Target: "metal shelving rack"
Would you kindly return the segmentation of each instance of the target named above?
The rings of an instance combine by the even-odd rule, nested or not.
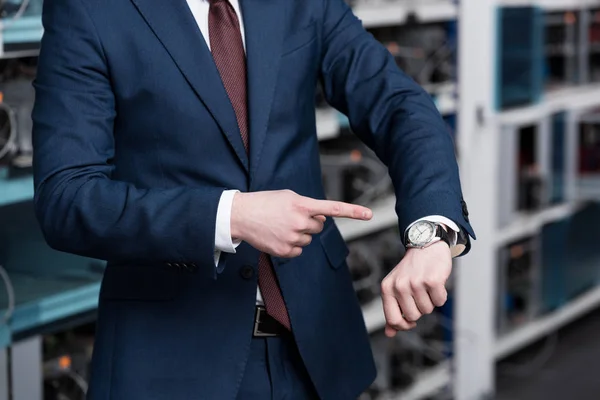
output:
[[[46,288],[38,293],[31,293],[32,285],[24,281],[22,286],[19,277],[13,274],[12,279],[16,290],[17,304],[10,322],[6,325],[0,325],[0,388],[9,388],[7,376],[12,375],[13,398],[20,400],[20,393],[27,393],[28,399],[38,390],[31,391],[31,386],[25,383],[40,380],[40,370],[30,368],[32,364],[41,364],[41,349],[39,333],[45,326],[66,321],[95,309],[99,288],[99,282],[93,282],[70,288],[58,288],[52,290],[52,282],[36,281],[35,286]],[[410,15],[423,22],[432,22],[456,19],[458,8],[450,1],[413,2],[406,1],[356,9],[356,14],[367,28],[398,25],[404,23]],[[16,21],[4,20],[0,22],[0,58],[7,58],[36,55],[36,44],[41,38],[43,31],[39,17],[29,16]],[[396,225],[397,219],[394,209],[395,198],[385,198],[374,206],[374,219],[368,223],[354,223],[347,221],[338,221],[340,229],[346,240],[356,239]],[[447,385],[449,381],[449,364],[446,363],[423,373],[412,386],[392,397],[400,397],[404,399],[418,399]],[[29,177],[7,180],[0,179],[0,207],[31,200],[33,195],[33,180]],[[336,110],[317,110],[317,130],[320,141],[337,137],[343,128],[348,126],[348,120]],[[430,91],[440,110],[444,115],[456,112],[456,84],[431,86]],[[382,329],[385,324],[381,301],[375,301],[363,308],[367,329],[372,332]],[[27,50],[14,50],[14,44],[27,43]],[[4,389],[0,389],[0,400],[8,400],[8,394]],[[14,361],[9,366],[7,357],[9,347]],[[13,374],[7,373],[10,368]],[[19,300],[26,297],[26,301]]]
[[[12,395],[15,400],[41,398],[41,393],[29,383],[41,380],[41,371],[31,366],[36,364],[41,365],[41,340],[39,334],[47,325],[60,323],[92,311],[96,308],[100,282],[95,281],[68,288],[53,285],[52,278],[39,279],[34,282],[13,274],[11,278],[16,292],[16,306],[8,324],[0,324],[0,400],[8,400],[8,375],[12,376]],[[435,0],[426,2],[418,1],[393,2],[367,7],[357,8],[355,12],[366,28],[370,28],[403,24],[411,16],[422,22],[448,21],[456,18],[459,9],[452,1]],[[16,21],[0,20],[0,59],[35,55],[37,51],[35,44],[40,42],[43,32],[40,17],[28,16]],[[358,223],[345,220],[337,221],[345,240],[353,240],[396,225],[398,220],[394,210],[395,198],[389,197],[374,205],[374,219],[367,223]],[[448,385],[450,378],[450,363],[444,363],[422,373],[413,385],[399,393],[390,395],[390,398],[419,399]],[[33,196],[33,179],[28,177],[7,180],[0,177],[0,207],[30,201]],[[317,133],[320,141],[337,137],[343,128],[348,126],[348,120],[336,110],[317,110]],[[456,113],[456,84],[431,86],[430,91],[442,114]],[[376,300],[362,308],[369,333],[383,328],[385,324],[381,301]],[[27,50],[14,50],[15,44],[27,43]],[[37,293],[33,287],[44,288]],[[0,306],[0,314],[5,311]],[[9,358],[13,360],[9,365]]]
[[[555,311],[524,324],[505,334],[499,335],[496,330],[497,274],[497,249],[503,244],[539,231],[544,224],[566,218],[575,212],[582,196],[576,185],[574,164],[567,168],[567,198],[564,203],[512,218],[509,224],[498,229],[497,212],[500,202],[499,172],[504,167],[499,150],[499,140],[505,127],[540,122],[559,111],[568,113],[566,136],[568,152],[575,153],[576,128],[574,117],[579,111],[600,105],[600,87],[596,84],[586,84],[545,93],[540,101],[534,104],[505,111],[495,110],[496,73],[498,46],[498,8],[505,6],[535,6],[544,11],[577,11],[600,7],[599,0],[461,0],[459,47],[460,80],[458,86],[461,95],[459,99],[458,145],[464,193],[467,200],[478,237],[469,256],[460,260],[456,273],[454,396],[456,400],[477,400],[490,398],[494,395],[495,362],[519,350],[600,306],[600,287],[593,288]]]
[[[430,89],[441,112],[445,114],[460,112],[457,140],[464,192],[478,236],[469,256],[460,260],[455,271],[455,358],[424,371],[410,387],[398,394],[390,395],[390,399],[423,399],[452,384],[456,400],[479,400],[494,393],[494,361],[527,345],[600,305],[600,289],[594,289],[557,311],[501,337],[496,337],[495,320],[497,291],[496,268],[496,249],[503,243],[539,230],[543,224],[572,215],[577,206],[577,199],[533,214],[519,216],[499,231],[495,225],[498,200],[497,176],[501,165],[498,152],[499,138],[503,126],[541,120],[556,111],[585,109],[600,104],[600,85],[591,85],[558,91],[545,96],[538,104],[498,113],[494,108],[497,7],[504,5],[536,5],[548,10],[577,9],[600,6],[600,0],[461,0],[460,7],[452,0],[407,1],[399,2],[376,2],[356,7],[355,12],[367,28],[402,24],[411,16],[422,22],[450,21],[459,17],[459,83],[439,86]],[[0,326],[0,400],[7,400],[8,374],[7,347],[12,346],[13,360],[20,354],[34,362],[41,352],[39,338],[35,336],[36,330],[46,325],[91,311],[95,308],[100,283],[94,282],[68,289],[41,294],[17,305],[10,324]],[[389,197],[374,205],[374,219],[368,222],[337,221],[345,240],[352,240],[398,224],[394,209],[395,198]],[[33,16],[0,29],[0,57],[20,56],[18,52],[4,50],[9,44],[39,41],[42,33],[41,22]],[[0,180],[0,207],[31,200],[33,193],[32,178],[21,178],[14,180]],[[336,138],[348,121],[334,110],[317,110],[317,132],[320,140]],[[362,308],[369,333],[380,330],[385,324],[381,303],[378,299]],[[15,374],[29,382],[41,373],[33,370],[26,376]],[[14,335],[22,335],[19,342],[13,342]],[[13,388],[18,388],[23,383],[13,382]]]

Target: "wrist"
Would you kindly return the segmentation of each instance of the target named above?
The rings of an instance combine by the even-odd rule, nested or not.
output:
[[[443,248],[450,250],[450,247],[445,241],[441,240],[437,240],[433,242],[422,247],[406,247],[405,252],[405,254],[432,251],[438,251],[434,249],[438,249]]]

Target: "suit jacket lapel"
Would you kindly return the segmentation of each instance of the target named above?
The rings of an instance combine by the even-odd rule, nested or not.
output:
[[[248,170],[248,157],[244,148],[234,112],[209,49],[185,0],[131,0],[135,5],[147,23],[161,42],[197,94],[211,113],[233,148],[244,168]],[[257,43],[253,43],[252,47],[257,47]]]
[[[260,159],[267,131],[267,127],[279,66],[280,52],[284,31],[284,14],[286,2],[281,0],[240,0],[244,23],[247,59],[248,83],[248,99],[250,126],[249,132],[250,140],[250,179],[252,180]]]

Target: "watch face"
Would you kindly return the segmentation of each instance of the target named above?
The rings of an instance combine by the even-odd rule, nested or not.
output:
[[[435,225],[429,222],[425,221],[420,221],[413,225],[409,230],[408,235],[408,239],[411,244],[415,246],[423,246],[431,242],[434,236],[435,232]]]

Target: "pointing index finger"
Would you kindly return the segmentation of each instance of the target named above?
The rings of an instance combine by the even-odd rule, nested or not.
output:
[[[307,207],[312,217],[313,216],[320,215],[343,218],[348,218],[362,220],[370,220],[372,217],[372,211],[368,208],[361,206],[337,201],[323,200],[317,200],[311,199]]]

